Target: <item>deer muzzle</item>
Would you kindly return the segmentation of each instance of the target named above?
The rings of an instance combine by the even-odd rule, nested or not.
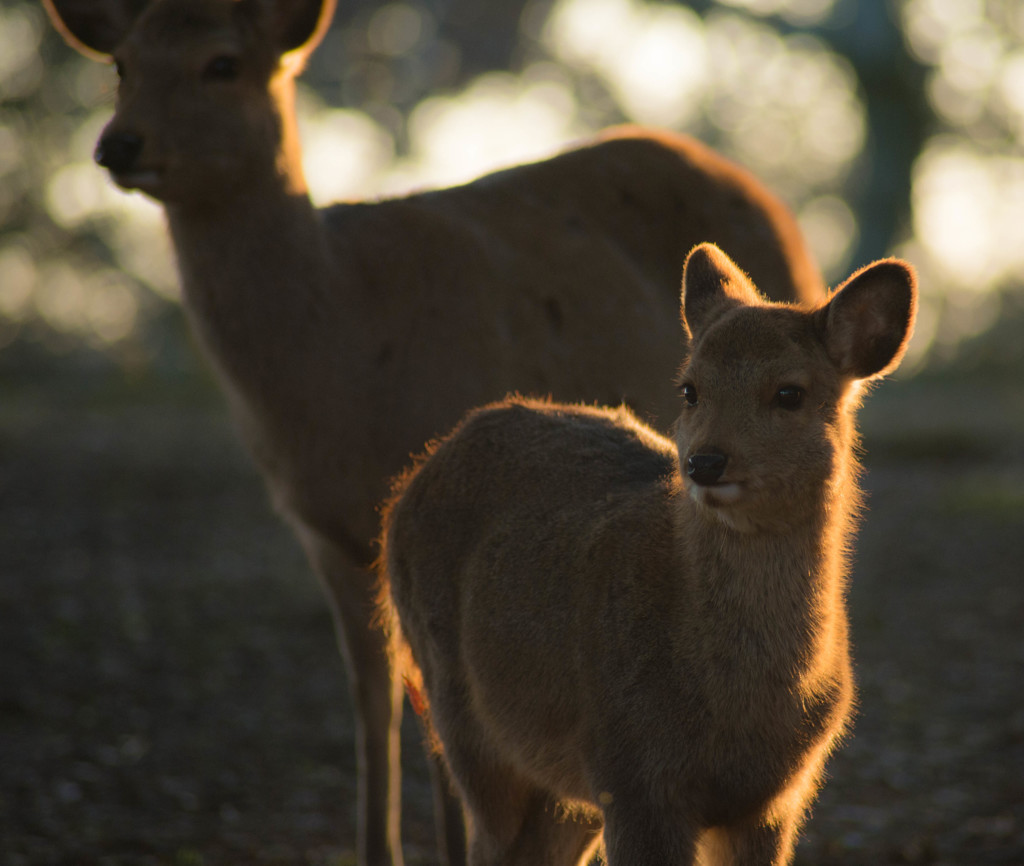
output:
[[[710,452],[691,455],[687,460],[686,471],[688,478],[696,484],[702,486],[709,486],[718,483],[722,476],[728,461],[727,456],[719,453]]]
[[[99,141],[94,153],[94,159],[101,166],[107,169],[116,176],[131,173],[137,166],[137,162],[143,147],[143,140],[141,136],[127,132],[105,134]]]

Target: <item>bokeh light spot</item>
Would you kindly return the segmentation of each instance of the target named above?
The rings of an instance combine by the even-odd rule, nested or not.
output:
[[[542,158],[563,145],[580,131],[575,122],[575,103],[571,94],[561,82],[542,76],[530,76],[529,71],[519,78],[506,73],[489,73],[478,78],[464,91],[454,96],[432,97],[419,104],[409,118],[410,160],[397,166],[385,183],[390,193],[429,185],[449,185],[467,181],[495,168]]]
[[[848,257],[858,234],[855,216],[847,204],[837,196],[828,195],[815,198],[802,207],[798,215],[798,221],[815,256],[825,273],[832,282],[842,278],[848,269]]]
[[[347,109],[326,109],[314,101],[311,95],[307,94],[300,104],[300,127],[303,143],[303,163],[311,196],[316,204],[321,206],[337,201],[349,201],[374,195],[378,191],[381,176],[394,160],[394,142],[392,136],[369,116],[361,112]]]
[[[433,28],[429,13],[421,7],[402,2],[385,4],[372,15],[367,30],[367,41],[372,50],[385,55],[400,56],[408,53],[418,45]]]
[[[0,317],[21,321],[25,318],[30,309],[37,280],[37,272],[35,262],[31,254],[22,243],[12,242],[0,249]]]

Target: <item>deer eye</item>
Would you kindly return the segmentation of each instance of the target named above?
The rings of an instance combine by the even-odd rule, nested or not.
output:
[[[221,55],[214,58],[208,63],[203,71],[203,78],[207,80],[222,81],[232,81],[238,78],[239,70],[239,65],[238,58],[228,55]]]
[[[781,408],[791,411],[797,410],[802,406],[805,394],[804,389],[798,386],[792,385],[788,385],[779,388],[776,394],[776,403]]]
[[[125,68],[123,64],[120,60],[114,59],[114,68],[119,80],[123,81],[126,77],[126,72]]]
[[[687,406],[691,407],[696,406],[699,402],[697,391],[694,385],[688,382],[680,383],[679,390]]]

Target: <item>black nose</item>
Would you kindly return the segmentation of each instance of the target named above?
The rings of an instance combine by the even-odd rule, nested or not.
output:
[[[699,485],[703,486],[715,484],[723,474],[727,461],[727,457],[721,454],[713,453],[691,455],[687,461],[687,474],[689,478]]]
[[[130,171],[134,166],[143,148],[143,139],[138,135],[131,133],[111,133],[100,139],[94,154],[95,161],[101,166],[116,174]]]

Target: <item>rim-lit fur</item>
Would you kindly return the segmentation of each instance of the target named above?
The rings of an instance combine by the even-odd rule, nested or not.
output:
[[[773,866],[790,863],[799,829],[819,786],[825,761],[845,730],[854,703],[846,605],[847,552],[860,499],[853,451],[857,385],[893,370],[905,351],[915,317],[916,287],[912,269],[895,259],[876,263],[849,278],[825,304],[803,309],[764,301],[747,278],[717,247],[701,244],[687,260],[682,315],[691,345],[680,374],[683,406],[673,442],[643,425],[626,408],[603,409],[514,398],[474,411],[397,482],[385,515],[381,605],[392,634],[395,668],[426,696],[432,736],[455,778],[468,817],[472,866],[583,863],[603,834],[609,866],[698,863]]]

